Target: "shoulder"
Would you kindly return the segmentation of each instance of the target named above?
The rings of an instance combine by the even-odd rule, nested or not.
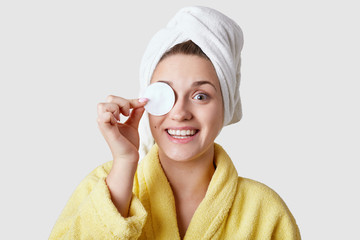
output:
[[[266,196],[275,197],[277,196],[277,193],[272,189],[268,186],[263,183],[257,181],[252,179],[242,177],[238,177],[238,190],[239,190],[243,193],[247,193],[253,195],[253,196],[262,197]]]
[[[106,177],[109,173],[112,167],[113,161],[109,161],[104,163],[103,164],[98,166],[87,175],[84,180],[97,180],[102,178],[106,178]]]
[[[272,189],[266,185],[257,181],[245,178],[239,177],[238,178],[237,192],[232,206],[229,213],[229,225],[231,222],[232,230],[228,233],[232,236],[236,235],[240,238],[248,239],[251,236],[257,236],[257,239],[282,239],[297,240],[301,239],[299,229],[294,218],[286,205],[279,195]]]
[[[238,189],[236,199],[244,204],[245,203],[251,205],[257,206],[272,212],[277,212],[278,214],[290,212],[283,200],[273,189],[266,185],[262,183],[248,178],[238,177]]]
[[[114,161],[108,161],[101,165],[100,165],[90,172],[80,183],[77,187],[77,190],[81,190],[80,189],[84,191],[89,192],[91,191],[93,187],[106,178],[110,171],[112,166],[112,162]]]
[[[109,161],[97,167],[92,171],[89,173],[87,177],[94,178],[102,178],[106,177],[109,173],[112,167],[113,161]]]
[[[100,165],[90,172],[81,182],[76,189],[80,189],[89,193],[94,187],[99,186],[107,190],[106,179],[106,178],[109,174],[113,165],[113,161],[111,160]],[[139,163],[137,170],[135,173],[134,180],[134,187],[133,191],[138,192],[139,185],[138,181],[138,177],[137,177],[139,169],[142,164],[143,163]]]

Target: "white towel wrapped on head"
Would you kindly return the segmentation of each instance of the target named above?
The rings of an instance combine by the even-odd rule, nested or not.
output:
[[[240,56],[243,44],[243,36],[242,31],[238,24],[228,17],[216,10],[206,7],[197,6],[183,8],[170,20],[166,27],[156,33],[149,43],[143,56],[140,68],[140,97],[149,84],[153,73],[159,61],[163,54],[175,45],[186,41],[191,40],[202,49],[202,50],[210,59],[216,71],[220,83],[224,106],[224,126],[237,122],[242,118],[242,112],[239,89],[240,81],[240,70],[241,60]],[[154,143],[149,126],[147,113],[146,112],[140,122],[139,130],[140,136],[140,157],[144,157]]]

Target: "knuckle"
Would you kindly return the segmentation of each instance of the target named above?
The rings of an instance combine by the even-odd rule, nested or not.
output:
[[[110,117],[111,113],[107,112],[100,112],[98,115],[97,119],[98,123],[102,123],[106,122],[109,117]]]
[[[112,113],[108,112],[103,112],[102,117],[103,119],[107,119],[111,117]]]
[[[104,109],[104,103],[98,103],[97,106],[97,108],[99,112]]]
[[[106,98],[107,103],[108,102],[110,102],[114,101],[115,97],[114,95],[108,95]]]
[[[124,106],[124,108],[129,109],[130,109],[131,105],[130,106],[130,102],[126,102]]]

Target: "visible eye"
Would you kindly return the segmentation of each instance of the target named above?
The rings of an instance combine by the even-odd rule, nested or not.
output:
[[[203,101],[203,100],[207,100],[208,99],[208,95],[207,95],[203,93],[199,93],[195,95],[193,99]]]

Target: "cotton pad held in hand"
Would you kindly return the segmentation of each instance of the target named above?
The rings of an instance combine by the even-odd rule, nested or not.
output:
[[[175,95],[173,90],[168,84],[161,82],[157,82],[148,86],[145,92],[143,97],[149,99],[149,100],[145,106],[146,111],[152,115],[159,116],[167,114],[172,108],[174,104],[175,100]]]

